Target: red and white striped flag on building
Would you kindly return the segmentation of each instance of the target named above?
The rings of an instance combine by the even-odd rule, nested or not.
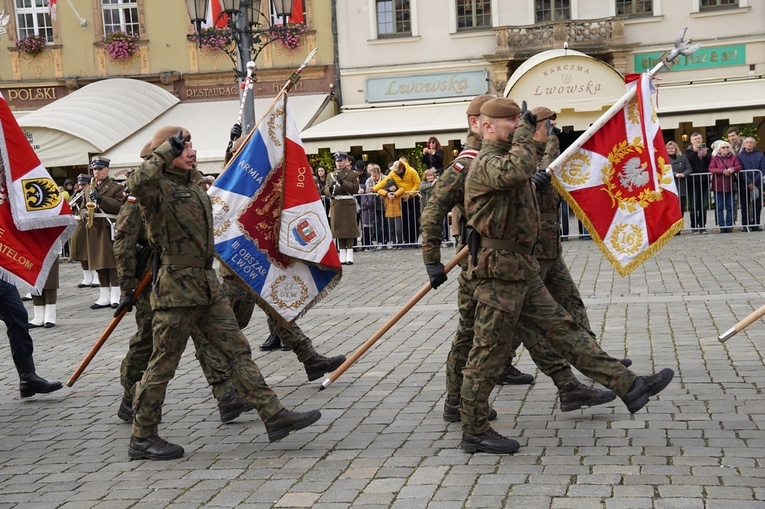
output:
[[[559,166],[553,167],[554,185],[585,226],[603,253],[620,275],[625,276],[655,253],[684,226],[678,195],[657,116],[653,96],[654,89],[649,76],[643,73],[636,82],[628,83],[627,88],[636,87],[636,95]]]
[[[224,13],[221,15],[223,9],[219,0],[213,0],[208,2],[206,17],[206,22],[202,24],[202,28],[213,28],[211,27],[222,29],[226,28],[228,23],[228,15]]]
[[[48,4],[49,14],[52,20],[56,22],[57,16],[57,0],[48,0]]]
[[[40,290],[44,284],[51,266],[60,252],[62,245],[73,233],[76,228],[76,222],[69,206],[53,180],[33,150],[15,119],[4,97],[0,93],[0,279],[10,282],[28,291],[33,287]]]

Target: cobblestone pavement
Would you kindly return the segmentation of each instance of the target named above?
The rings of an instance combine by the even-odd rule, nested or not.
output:
[[[572,240],[564,244],[567,260],[589,306],[591,324],[614,357],[630,356],[638,373],[646,374],[671,366],[677,374],[670,386],[636,415],[630,415],[619,400],[603,406],[562,414],[552,381],[539,374],[525,351],[520,352],[519,369],[538,375],[535,385],[499,387],[491,399],[500,416],[493,427],[523,445],[515,455],[467,454],[459,450],[460,426],[442,421],[445,360],[456,323],[455,278],[426,298],[327,390],[318,391],[321,381],[307,382],[304,370],[291,352],[260,353],[256,347],[266,338],[265,317],[258,312],[245,332],[268,382],[289,408],[321,409],[323,417],[317,424],[270,445],[256,413],[245,414],[230,424],[221,424],[217,406],[189,347],[169,388],[160,435],[185,447],[185,457],[168,462],[128,461],[129,426],[115,417],[120,397],[119,366],[135,324],[130,313],[74,386],[49,395],[20,400],[17,387],[18,380],[6,345],[0,365],[0,508],[195,508],[199,507],[434,508],[482,507],[491,508],[765,508],[765,427],[763,322],[758,322],[722,345],[716,336],[765,302],[763,233],[697,236],[683,233],[626,279],[618,276],[591,242]],[[300,322],[321,354],[351,354],[426,282],[419,249],[358,253],[339,286]],[[75,288],[80,279],[79,263],[62,265],[57,328],[33,330],[39,374],[66,381],[110,321],[110,310],[89,310],[98,290]]]

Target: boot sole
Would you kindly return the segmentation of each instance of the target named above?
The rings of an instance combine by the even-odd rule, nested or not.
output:
[[[57,383],[59,384],[54,384],[50,387],[46,389],[42,390],[20,390],[20,397],[25,398],[30,397],[36,394],[48,394],[56,391],[63,388],[63,384]]]
[[[129,448],[128,453],[130,460],[141,459],[145,459],[158,461],[169,460],[177,459],[183,456],[185,451],[182,448],[179,452],[172,455],[162,456],[146,453],[142,451],[138,451]]]
[[[600,405],[614,401],[616,398],[616,394],[612,392],[610,396],[606,399],[598,400],[593,399],[585,401],[578,401],[570,403],[560,405],[561,412],[567,412],[577,410],[583,407],[588,407]]]
[[[515,379],[502,379],[498,380],[497,385],[530,385],[534,383],[534,377],[527,377],[529,378]]]
[[[641,397],[631,404],[626,406],[628,410],[632,415],[642,409],[648,402],[649,398],[656,395],[669,385],[674,376],[674,372],[668,368],[664,368],[670,371],[670,376],[664,381],[662,383],[655,386],[649,391],[641,395]]]
[[[286,428],[281,429],[272,433],[268,433],[268,437],[270,442],[275,442],[287,436],[290,432],[295,431],[306,428],[316,422],[321,418],[321,414],[317,410],[317,412],[304,421],[298,422]]]
[[[519,450],[520,446],[519,444],[512,447],[504,448],[499,448],[487,447],[461,441],[460,448],[466,452],[473,453],[480,452],[484,452],[494,454],[511,454]]]
[[[318,371],[307,373],[308,381],[314,381],[322,377],[326,374],[332,372],[338,368],[344,363],[346,359],[345,358],[333,364],[329,365],[326,371]]]

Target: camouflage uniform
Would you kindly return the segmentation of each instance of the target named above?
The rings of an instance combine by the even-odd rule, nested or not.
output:
[[[163,142],[128,178],[128,184],[145,214],[149,244],[161,254],[161,262],[151,296],[154,348],[148,366],[136,388],[133,404],[134,414],[132,435],[140,439],[157,435],[158,422],[168,383],[174,374],[193,326],[197,326],[225,360],[228,374],[239,394],[256,407],[263,423],[284,409],[273,390],[269,388],[252,358],[249,343],[239,329],[233,312],[223,293],[212,264],[214,252],[213,223],[211,202],[204,190],[192,180],[191,172],[172,166],[174,156],[170,142]]]
[[[140,209],[133,199],[129,198],[121,209],[117,217],[114,250],[116,256],[120,287],[123,294],[132,292],[149,267],[138,265],[137,246],[148,246],[145,234]],[[124,390],[124,398],[128,401],[133,401],[134,386],[141,378],[149,362],[153,346],[151,306],[149,300],[150,288],[146,288],[134,302],[137,331],[128,344],[128,351],[121,364],[120,380]],[[227,364],[195,326],[191,333],[198,359],[205,377],[212,388],[213,394],[217,400],[234,390],[234,386],[225,374]]]
[[[543,336],[556,351],[590,378],[610,388],[619,396],[626,394],[635,380],[635,375],[600,349],[589,336],[551,296],[539,276],[539,265],[533,254],[540,232],[540,217],[530,178],[535,171],[535,148],[530,124],[523,119],[515,131],[512,143],[484,140],[465,182],[465,210],[469,225],[481,236],[481,244],[475,261],[470,259],[469,278],[475,278],[476,307],[473,345],[464,368],[461,395],[461,417],[464,433],[473,435],[484,433],[488,428],[488,398],[509,356],[516,326],[521,321],[541,334],[523,341],[533,356],[543,342],[538,340]]]

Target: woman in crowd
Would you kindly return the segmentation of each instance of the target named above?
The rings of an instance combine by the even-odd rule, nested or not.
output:
[[[437,175],[439,175],[443,172],[444,166],[443,160],[444,158],[444,152],[440,143],[436,137],[430,137],[425,148],[423,150],[423,154],[421,158],[422,164],[428,169],[432,168],[436,170]]]
[[[681,205],[681,209],[684,213],[687,208],[687,188],[685,178],[691,174],[692,168],[688,159],[681,151],[678,145],[674,141],[670,141],[665,144],[669,157]]]
[[[709,166],[709,170],[712,174],[712,191],[714,192],[718,223],[721,233],[731,233],[733,222],[733,183],[734,177],[742,168],[741,164],[737,156],[733,154],[729,143],[720,140],[713,149],[712,158]]]
[[[325,209],[328,218],[329,217],[330,199],[324,195],[324,191],[327,181],[327,172],[325,168],[321,166],[316,168],[316,173],[314,177],[315,183]]]

